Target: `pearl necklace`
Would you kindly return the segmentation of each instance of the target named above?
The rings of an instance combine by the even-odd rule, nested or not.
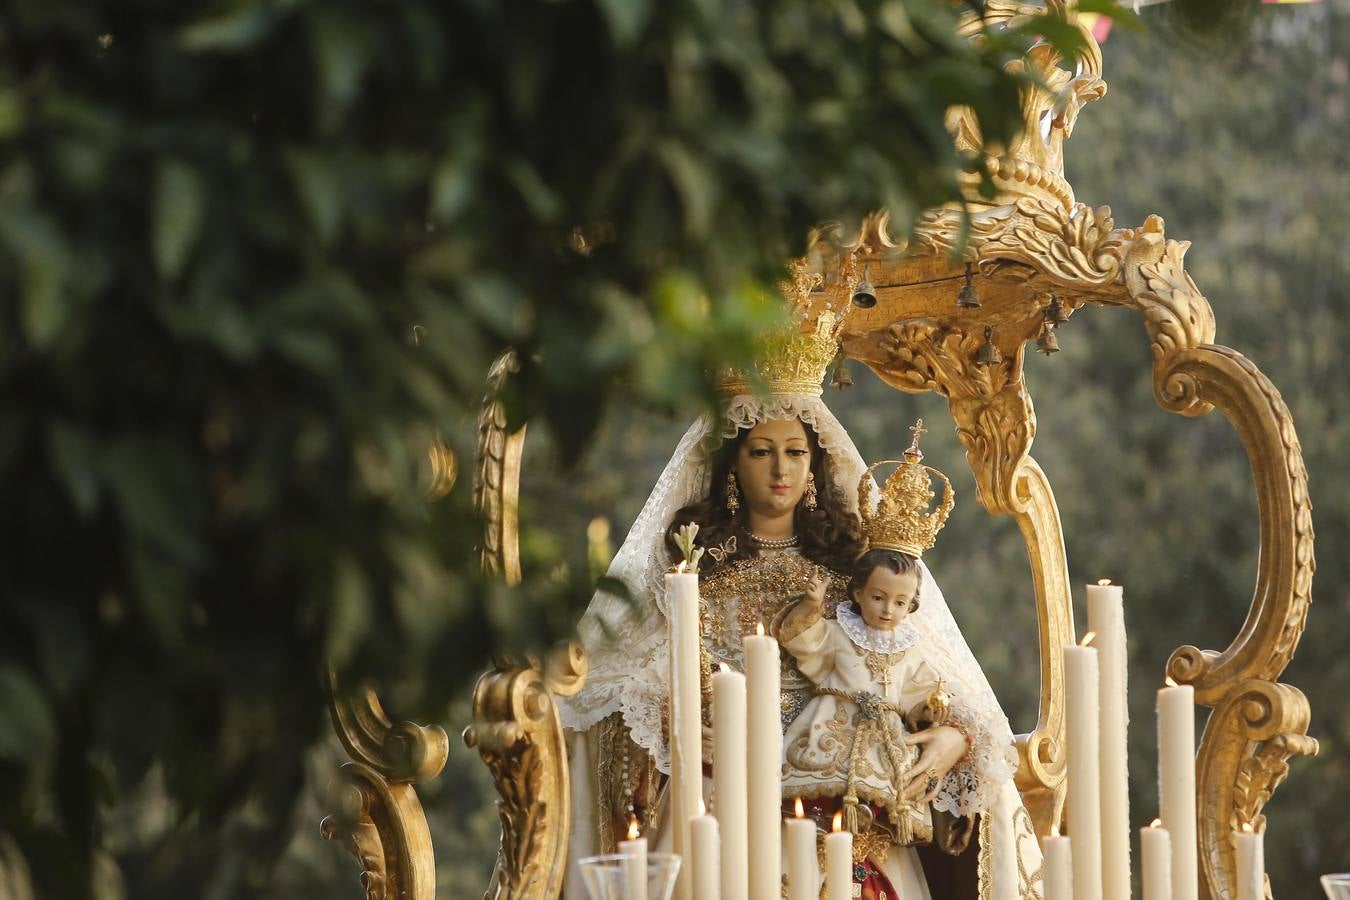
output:
[[[798,542],[798,536],[794,535],[788,538],[780,539],[767,539],[751,533],[750,538],[755,544],[764,549],[786,549],[796,546]]]

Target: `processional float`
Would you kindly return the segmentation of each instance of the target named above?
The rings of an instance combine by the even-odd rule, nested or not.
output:
[[[822,307],[852,297],[855,307],[842,336],[843,350],[899,391],[945,396],[985,510],[1015,519],[1026,543],[1037,603],[1041,675],[1038,721],[1032,732],[1018,736],[1017,786],[1041,836],[1062,820],[1066,792],[1065,675],[1061,650],[1075,635],[1062,527],[1051,485],[1031,453],[1037,420],[1022,369],[1028,343],[1053,353],[1056,328],[1086,306],[1121,306],[1139,311],[1152,349],[1154,394],[1162,409],[1192,418],[1219,411],[1235,428],[1249,457],[1258,499],[1260,554],[1255,590],[1243,626],[1222,651],[1183,645],[1172,652],[1164,672],[1210,709],[1197,757],[1201,896],[1231,898],[1236,878],[1233,834],[1243,828],[1265,831],[1264,806],[1288,774],[1290,757],[1316,755],[1318,742],[1307,735],[1310,708],[1303,692],[1280,681],[1304,629],[1315,562],[1306,469],[1290,413],[1278,390],[1253,362],[1236,350],[1215,343],[1214,311],[1184,269],[1188,242],[1168,239],[1156,214],[1134,228],[1116,227],[1109,208],[1079,204],[1063,174],[1063,150],[1083,105],[1104,95],[1100,48],[1085,27],[1086,52],[1073,64],[1042,43],[1015,64],[1035,71],[1044,86],[1022,91],[1023,132],[1010,147],[986,147],[970,110],[953,107],[946,120],[960,150],[980,155],[997,191],[991,199],[979,197],[969,174],[968,220],[954,207],[925,212],[907,239],[892,234],[887,213],[871,215],[855,234],[824,226],[810,237],[807,255],[791,263],[795,290],[815,292]],[[501,843],[487,898],[557,898],[565,878],[570,798],[567,759],[554,698],[579,691],[587,673],[584,652],[572,643],[539,660],[503,661],[477,682],[465,744],[480,751],[500,791]],[[324,835],[346,842],[361,865],[361,882],[371,900],[433,900],[434,858],[427,822],[412,785],[439,775],[449,746],[443,728],[391,723],[372,689],[345,690],[334,684],[333,723],[352,761],[344,765],[344,810],[324,820]],[[517,502],[524,430],[509,432],[494,390],[510,375],[510,357],[495,366],[481,416],[475,494],[486,523],[483,563],[509,581],[519,579]],[[1046,10],[1016,3],[988,3],[985,16],[1009,21]]]

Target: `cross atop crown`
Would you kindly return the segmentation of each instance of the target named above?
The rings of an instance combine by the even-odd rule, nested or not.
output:
[[[919,418],[913,426],[908,429],[913,433],[913,438],[910,449],[917,452],[920,437],[928,432],[923,423],[923,419]]]

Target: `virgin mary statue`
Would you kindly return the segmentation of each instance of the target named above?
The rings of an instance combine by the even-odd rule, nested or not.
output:
[[[668,621],[663,578],[677,558],[672,535],[681,524],[697,521],[704,555],[700,585],[705,665],[722,663],[743,672],[741,638],[801,596],[810,579],[829,579],[828,611],[843,601],[847,570],[864,548],[857,508],[858,487],[866,468],[849,435],[821,399],[821,381],[837,346],[837,319],[827,310],[810,326],[770,345],[758,364],[758,378],[724,378],[721,410],[701,417],[685,432],[608,571],[627,586],[630,598],[597,592],[578,627],[590,659],[584,690],[559,702],[563,724],[568,729],[573,811],[567,900],[584,900],[576,859],[611,851],[634,819],[655,849],[669,849],[668,807],[663,792],[671,766],[664,723],[669,691]],[[993,900],[1039,896],[1040,852],[1027,814],[1013,782],[1016,754],[1008,721],[964,639],[931,572],[922,564],[918,610],[907,619],[918,633],[913,647],[942,679],[961,729],[936,723],[917,736],[923,752],[912,771],[918,795],[931,802],[934,814],[933,847],[881,847],[882,867],[902,897],[976,897]],[[814,689],[784,652],[781,709],[784,727],[795,719]]]

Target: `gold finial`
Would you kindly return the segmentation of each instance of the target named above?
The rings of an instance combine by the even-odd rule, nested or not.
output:
[[[911,429],[913,439],[902,460],[886,460],[870,466],[859,481],[859,511],[870,549],[892,549],[917,557],[935,544],[937,534],[945,524],[954,505],[954,492],[948,479],[940,471],[922,464],[923,455],[919,448],[920,437],[927,432],[920,418]],[[877,467],[886,464],[899,464],[897,468],[882,486],[880,498],[874,498],[874,484],[871,474]],[[934,493],[931,482],[931,475],[937,475],[945,488],[941,502],[933,509]]]

